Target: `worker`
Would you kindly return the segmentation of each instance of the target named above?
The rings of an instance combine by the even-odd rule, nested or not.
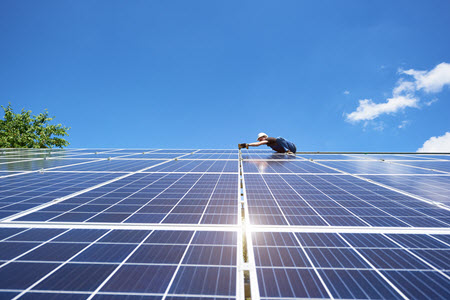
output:
[[[257,137],[258,142],[250,143],[249,144],[245,143],[239,144],[239,149],[243,148],[254,147],[265,145],[272,148],[275,151],[279,153],[294,154],[295,154],[296,150],[296,148],[295,144],[289,141],[288,141],[281,137],[276,138],[272,137],[268,137],[268,135],[262,132],[258,134],[258,139]]]

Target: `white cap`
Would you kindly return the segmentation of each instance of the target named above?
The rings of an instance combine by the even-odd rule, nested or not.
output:
[[[269,136],[265,133],[262,132],[258,134],[258,138],[256,139],[258,139],[264,136],[268,137]]]

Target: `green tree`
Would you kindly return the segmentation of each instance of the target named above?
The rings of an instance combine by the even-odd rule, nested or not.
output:
[[[57,147],[61,148],[70,144],[63,137],[68,135],[67,131],[71,128],[63,126],[60,124],[55,125],[49,124],[55,117],[49,117],[47,110],[40,114],[32,116],[30,111],[23,109],[21,113],[17,114],[14,113],[10,102],[7,107],[1,106],[4,111],[4,118],[0,120],[0,148],[48,148]]]

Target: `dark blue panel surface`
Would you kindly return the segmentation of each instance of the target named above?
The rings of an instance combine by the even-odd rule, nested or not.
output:
[[[47,293],[41,292],[31,291],[27,293],[20,297],[20,299],[31,300],[36,300],[34,299],[41,300],[83,300],[90,296],[89,295],[88,293],[82,293],[78,294],[70,293],[65,293],[60,291],[56,293],[55,292],[51,293],[51,292]]]
[[[177,161],[171,161],[162,165],[154,167],[150,170],[153,172],[233,172],[238,173],[238,160],[179,160]]]
[[[161,300],[163,296],[138,295],[122,294],[117,294],[102,292],[99,293],[95,295],[93,299],[98,300]],[[165,298],[168,299],[170,298]]]
[[[7,240],[0,242],[0,259],[7,262],[0,269],[0,296],[7,296],[6,291],[14,290],[25,293],[25,298],[50,299],[73,294],[87,298],[96,290],[100,289],[100,297],[112,296],[116,293],[127,295],[138,293],[156,293],[160,297],[170,287],[169,297],[172,293],[194,297],[201,296],[227,295],[234,298],[236,294],[237,233],[209,231],[200,232],[184,231],[113,230],[73,229],[62,230],[56,229],[32,229],[22,232],[7,229],[4,234],[11,237]],[[192,283],[192,274],[197,274],[199,279],[195,285],[187,283]]]
[[[319,280],[319,275],[334,298],[357,299],[402,298],[400,294],[374,268],[385,274],[389,274],[392,279],[394,285],[403,291],[403,288],[410,289],[407,296],[413,298],[423,298],[414,296],[414,289],[420,290],[420,294],[426,294],[429,289],[436,289],[431,295],[438,298],[448,293],[448,279],[434,269],[446,270],[450,269],[450,263],[448,256],[449,246],[427,235],[421,234],[397,234],[391,235],[360,233],[347,234],[327,233],[296,233],[297,240],[293,233],[257,232],[252,233],[255,258],[261,296],[278,298],[287,297],[312,297],[310,292],[320,290],[324,287]],[[416,282],[416,287],[411,289],[407,280],[417,273],[417,278],[409,282]],[[304,290],[296,290],[300,284]],[[327,297],[327,295],[317,295],[315,297]],[[295,279],[301,274],[301,279]],[[429,249],[421,247],[434,247]]]
[[[359,249],[359,252],[369,260],[376,268],[381,269],[403,269],[407,270],[418,269],[427,269],[428,267],[426,264],[419,260],[414,256],[410,254],[406,251],[402,249],[388,249]]]
[[[236,265],[236,247],[232,246],[201,246],[191,245],[189,248],[183,261],[183,264],[198,265],[228,265],[232,266]]]
[[[15,228],[0,228],[0,240],[2,240],[17,234],[26,230],[27,229]]]
[[[180,260],[183,254],[186,249],[186,245],[146,245],[144,244],[130,257],[127,263],[139,263],[141,264],[146,263],[169,264],[177,264]]]
[[[150,231],[144,230],[113,230],[104,237],[98,241],[101,243],[133,243],[137,244],[144,240],[148,235],[149,235]]]
[[[0,244],[0,260],[9,260],[14,258],[17,256],[21,255],[26,252],[38,245],[40,244],[36,243],[32,243],[10,242],[3,242],[1,243]]]
[[[101,290],[107,292],[134,293],[164,293],[175,270],[176,266],[131,265],[130,265],[123,265],[105,285]]]
[[[329,226],[417,227],[450,227],[445,215],[448,211],[417,199],[352,176],[344,175],[267,175],[246,174],[245,179],[246,189],[250,215],[249,217],[252,224],[271,225]]]
[[[21,221],[74,222],[105,223],[134,223],[205,224],[237,224],[238,174],[195,174],[147,173],[141,173],[132,175],[117,181],[89,191],[68,199],[61,203],[50,206],[17,219]]]
[[[53,263],[19,263],[13,262],[1,268],[0,269],[0,289],[5,289],[9,290],[14,289],[26,289],[43,276],[54,269],[58,265]]]
[[[236,294],[236,268],[228,267],[197,267],[183,266],[179,270],[170,290],[170,293],[177,294],[209,295],[220,295],[231,296]]]
[[[33,288],[36,290],[81,291],[94,291],[109,275],[116,267],[115,265],[89,264],[70,264],[70,263],[63,266],[40,283]]]
[[[305,254],[301,249],[297,248],[271,247],[264,247],[256,247],[254,248],[256,264],[262,267],[278,266],[289,267],[311,267],[311,265],[308,261]]]
[[[357,254],[352,249],[346,248],[307,248],[306,251],[311,258],[314,265],[319,268],[363,268],[367,269],[371,267]]]
[[[59,168],[58,171],[99,171],[122,172],[133,172],[148,168],[161,163],[165,161],[161,160],[142,160],[120,159],[113,159],[111,160],[103,160],[81,165],[70,166]]]
[[[20,260],[39,261],[58,261],[63,262],[67,260],[73,256],[88,245],[84,243],[57,243],[52,242],[45,244],[20,258]]]
[[[75,257],[72,261],[81,262],[88,262],[107,263],[109,262],[114,263],[119,263],[123,261],[128,255],[137,245],[119,244],[94,244],[85,250]]]
[[[328,296],[325,289],[312,269],[272,269],[258,268],[257,271],[260,287],[259,288],[261,297],[292,298],[327,298]]]
[[[449,280],[439,273],[430,271],[383,271],[383,274],[407,296],[412,299],[450,299],[450,291]]]
[[[23,231],[23,232],[17,235],[9,237],[7,241],[46,241],[68,230],[60,229],[31,229],[29,230]]]
[[[0,180],[0,216],[7,217],[50,201],[71,194],[107,181],[117,177],[117,174],[99,173],[68,173],[47,172],[43,173],[30,173],[17,176],[2,178]]]
[[[320,273],[326,285],[328,286],[331,293],[336,299],[403,299],[395,290],[374,271],[368,270],[319,270]]]

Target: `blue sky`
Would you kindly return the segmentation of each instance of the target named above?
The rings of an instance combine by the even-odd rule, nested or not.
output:
[[[237,143],[254,141],[258,132],[266,132],[271,136],[282,136],[296,143],[299,151],[415,151],[431,138],[442,137],[449,131],[450,92],[448,74],[450,66],[449,1],[0,1],[0,104],[11,102],[16,111],[25,108],[37,113],[46,109],[60,122],[70,127],[70,147],[235,148]],[[349,116],[359,108],[360,113]]]

